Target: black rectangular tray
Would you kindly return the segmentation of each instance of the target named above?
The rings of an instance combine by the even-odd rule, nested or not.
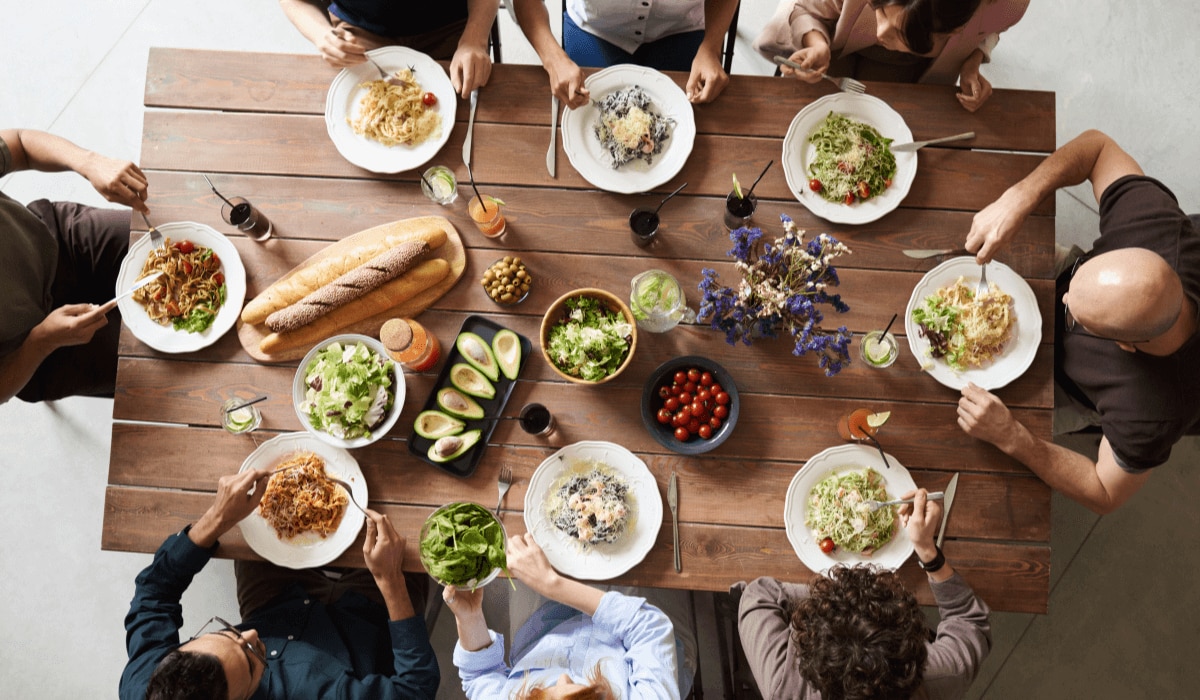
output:
[[[467,477],[473,473],[498,422],[497,417],[502,414],[516,381],[508,379],[501,371],[495,385],[497,394],[491,399],[474,398],[484,410],[485,418],[478,420],[466,420],[464,431],[482,429],[480,440],[465,454],[456,459],[445,462],[437,462],[428,458],[427,453],[434,441],[420,436],[411,425],[408,443],[410,452],[422,461],[456,476]],[[452,386],[448,375],[454,365],[465,360],[455,344],[462,332],[473,332],[490,345],[495,335],[504,327],[484,317],[473,315],[465,319],[459,332],[447,343],[444,339],[442,344],[445,355],[444,363],[434,386],[421,410],[440,410],[437,404],[437,394],[441,389]],[[526,363],[532,350],[531,342],[525,337],[517,333],[522,353],[518,369],[518,378]]]

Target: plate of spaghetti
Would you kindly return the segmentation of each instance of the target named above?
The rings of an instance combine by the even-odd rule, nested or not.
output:
[[[913,290],[905,314],[906,332],[911,351],[926,372],[948,388],[961,389],[969,382],[989,390],[1004,386],[1022,375],[1032,363],[1042,338],[1042,319],[1034,292],[1027,282],[1006,265],[992,260],[988,265],[989,293],[976,299],[975,288],[980,276],[980,267],[973,257],[964,256],[945,261],[926,274]]]
[[[427,55],[406,47],[392,46],[373,50],[367,53],[393,80],[384,80],[369,62],[343,69],[334,79],[327,93],[325,119],[328,132],[336,148],[349,162],[373,172],[395,173],[416,168],[431,159],[447,141],[454,126],[458,98],[443,67]]]
[[[877,450],[869,446],[853,444],[830,447],[811,457],[793,478],[786,493],[784,519],[787,536],[801,562],[812,571],[823,574],[838,563],[853,564],[870,563],[894,571],[913,553],[913,546],[892,509],[883,508],[872,514],[861,504],[865,499],[888,500],[879,496],[898,497],[917,487],[908,470],[889,454],[889,468],[884,465]],[[835,548],[826,554],[819,544],[826,536],[834,540]]]
[[[794,118],[784,138],[782,160],[789,187],[798,200],[815,215],[832,222],[861,225],[876,220],[897,208],[907,195],[917,170],[917,152],[892,153],[889,146],[891,142],[904,143],[912,140],[911,131],[899,114],[883,101],[871,96],[838,92],[816,100],[800,110]],[[821,182],[814,191],[812,180]]]
[[[352,505],[343,489],[327,477],[333,477],[351,484],[354,499],[365,507],[368,502],[367,484],[356,461],[346,450],[320,441],[308,434],[297,433],[280,435],[263,443],[243,463],[240,471],[255,469],[281,470],[271,476],[259,507],[239,523],[244,539],[256,553],[277,565],[294,569],[322,566],[337,558],[354,542],[365,521],[363,513]]]
[[[162,270],[163,276],[118,302],[123,321],[136,338],[152,348],[167,353],[193,352],[212,344],[235,325],[245,298],[246,289],[245,270],[237,250],[225,236],[208,226],[192,222],[174,222],[156,227],[166,240],[165,247],[155,249],[148,235],[132,242],[118,274],[115,292],[120,293],[151,272]]]
[[[544,550],[552,566],[562,573],[578,579],[605,580],[621,575],[643,560],[655,543],[662,523],[663,507],[657,481],[641,459],[622,446],[605,441],[583,441],[566,446],[543,461],[531,477],[526,493],[524,516],[526,528]]]

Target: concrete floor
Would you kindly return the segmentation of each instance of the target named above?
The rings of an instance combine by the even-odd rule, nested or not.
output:
[[[1200,623],[1193,574],[1200,564],[1200,510],[1188,505],[1200,491],[1200,447],[1192,439],[1178,446],[1173,457],[1120,512],[1102,519],[1061,498],[1055,498],[1050,615],[994,614],[995,646],[971,691],[970,698],[1192,698],[1200,681],[1193,636]],[[112,694],[125,660],[122,620],[132,593],[132,580],[150,556],[99,551],[99,540],[109,449],[112,403],[104,400],[74,399],[51,405],[0,405],[0,467],[14,479],[0,494],[0,528],[9,535],[0,553],[0,614],[6,634],[0,645],[0,676],[5,679],[4,697],[73,698]],[[273,1],[222,0],[185,4],[163,0],[111,0],[100,5],[79,0],[44,0],[39,3],[5,3],[5,38],[0,44],[0,126],[45,129],[112,156],[139,159],[146,55],[150,45],[308,53],[312,47],[291,27]],[[1056,91],[1059,143],[1092,126],[1111,134],[1151,173],[1173,189],[1187,212],[1200,211],[1200,179],[1196,178],[1195,97],[1200,91],[1193,30],[1200,22],[1200,7],[1190,0],[1161,0],[1153,3],[1092,2],[1080,13],[1075,3],[1033,2],[1023,21],[1005,35],[984,73],[996,86]],[[186,633],[214,614],[236,616],[230,563],[216,560],[198,577],[185,598]],[[22,201],[43,197],[104,204],[78,176],[24,173],[0,181],[0,189]],[[1059,241],[1087,245],[1096,233],[1096,207],[1088,187],[1058,194]],[[749,44],[776,4],[769,0],[744,0],[734,72],[769,74],[773,67],[753,53]],[[504,57],[511,62],[535,62],[533,52],[504,17]],[[442,696],[458,697],[456,675],[446,662]]]

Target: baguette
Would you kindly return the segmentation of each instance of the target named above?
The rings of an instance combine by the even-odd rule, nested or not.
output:
[[[309,323],[337,308],[362,297],[387,282],[398,277],[414,267],[430,249],[423,240],[414,240],[396,246],[345,273],[296,302],[269,315],[265,322],[270,330],[280,333],[293,330]]]
[[[406,301],[443,280],[450,273],[450,265],[446,260],[438,258],[423,262],[404,275],[385,284],[352,303],[338,308],[308,324],[284,333],[271,333],[263,338],[259,346],[260,351],[269,355],[306,345],[312,345],[336,333],[346,327],[386,311]]]
[[[272,312],[278,311],[294,303],[353,269],[394,247],[403,243],[416,240],[425,241],[431,251],[440,247],[447,241],[447,233],[440,227],[434,227],[427,230],[404,234],[389,235],[373,243],[357,246],[342,254],[326,257],[283,277],[263,291],[244,307],[240,318],[245,324],[262,324]]]

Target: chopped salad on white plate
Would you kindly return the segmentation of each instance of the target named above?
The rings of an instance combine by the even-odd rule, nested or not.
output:
[[[335,437],[348,440],[360,437],[369,437],[372,431],[384,422],[394,401],[392,362],[376,353],[364,343],[345,344],[335,341],[319,351],[306,367],[304,377],[306,391],[299,411],[308,417],[314,429],[324,431]]]

